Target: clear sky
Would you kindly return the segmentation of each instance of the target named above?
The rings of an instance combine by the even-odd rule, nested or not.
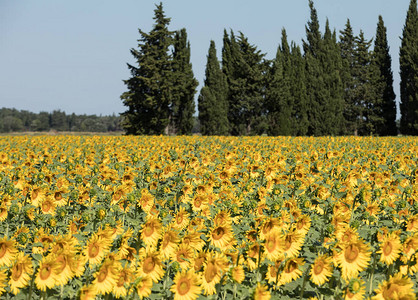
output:
[[[130,48],[137,48],[138,28],[148,33],[152,28],[155,5],[160,1],[136,0],[111,1],[107,0],[0,0],[0,106],[28,110],[34,112],[60,110],[66,113],[108,115],[113,113],[118,114],[125,111],[119,96],[126,90],[123,80],[131,76],[125,63],[135,63],[130,52]],[[169,30],[186,28],[191,46],[191,59],[195,77],[199,81],[198,94],[203,83],[206,61],[210,40],[215,40],[219,60],[221,56],[223,29],[240,31],[270,59],[274,57],[281,37],[282,27],[286,29],[289,40],[301,45],[305,35],[305,26],[309,19],[308,0],[259,0],[255,1],[239,0],[170,0],[163,2],[164,11],[171,20]],[[394,88],[399,102],[399,48],[409,0],[315,0],[315,4],[323,33],[326,18],[329,19],[331,29],[343,30],[348,17],[356,36],[362,28],[367,39],[374,38],[379,14],[383,17],[387,31],[394,77]]]

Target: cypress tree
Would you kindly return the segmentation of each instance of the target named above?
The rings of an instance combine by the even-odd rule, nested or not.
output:
[[[411,0],[407,13],[405,24],[403,29],[402,40],[400,50],[400,85],[401,101],[400,106],[401,112],[400,129],[402,134],[413,135],[418,135],[418,21],[417,0]]]
[[[355,134],[357,129],[357,119],[360,114],[358,110],[359,108],[356,102],[355,91],[356,86],[355,81],[355,54],[356,48],[355,39],[349,18],[347,21],[344,30],[340,32],[340,39],[339,43],[342,61],[342,66],[341,75],[344,92],[344,111],[343,113],[345,121],[345,134]]]
[[[227,95],[228,91],[226,78],[220,67],[216,54],[215,42],[211,40],[207,60],[204,85],[202,88],[198,99],[199,119],[201,128],[200,130],[202,135],[227,135],[229,131],[228,120],[228,108]]]
[[[153,28],[148,34],[139,29],[141,37],[138,41],[139,50],[131,49],[131,53],[137,61],[138,67],[128,64],[132,77],[124,82],[129,90],[121,95],[121,99],[124,105],[129,108],[122,114],[123,118],[123,127],[127,134],[162,134],[167,132],[171,114],[171,104],[173,89],[173,77],[172,56],[169,50],[172,40],[173,33],[167,29],[171,19],[165,16],[161,3],[156,6],[154,19],[156,23]]]
[[[173,64],[173,70],[174,82],[171,109],[172,113],[171,128],[172,133],[180,135],[189,134],[191,133],[194,123],[194,118],[195,108],[194,97],[198,83],[193,74],[192,65],[190,62],[190,44],[187,40],[187,36],[186,29],[182,29],[175,33],[174,41]]]
[[[377,81],[377,98],[379,105],[376,105],[375,110],[382,122],[381,124],[375,122],[374,127],[378,135],[397,135],[396,120],[396,106],[395,99],[396,97],[393,88],[393,75],[391,67],[391,57],[389,53],[389,49],[386,32],[386,28],[384,24],[382,16],[379,15],[374,46],[373,57],[373,63],[376,67]]]

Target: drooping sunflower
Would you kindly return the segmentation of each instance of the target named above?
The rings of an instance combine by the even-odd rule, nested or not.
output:
[[[226,257],[219,253],[215,253],[211,252],[207,253],[206,260],[204,263],[203,272],[201,275],[201,287],[203,288],[205,295],[212,295],[216,292],[215,285],[220,282],[221,278],[223,274],[226,270],[228,263]]]
[[[332,263],[332,258],[325,254],[317,257],[314,262],[310,271],[311,281],[317,285],[321,285],[328,281],[329,279],[332,275],[333,270]]]
[[[411,278],[402,276],[402,274],[398,273],[388,279],[390,280],[382,282],[379,286],[375,291],[376,295],[372,297],[372,300],[400,299],[411,300],[416,299],[416,295],[414,289],[414,285]]]
[[[271,299],[271,294],[267,286],[260,283],[258,283],[254,291],[253,298],[255,300],[267,300]]]
[[[141,230],[141,236],[142,242],[143,240],[147,247],[155,247],[162,234],[162,225],[159,219],[154,217],[150,217],[143,225],[143,227]]]
[[[159,252],[154,251],[150,250],[141,249],[139,255],[141,260],[139,265],[137,269],[137,276],[144,277],[150,277],[153,282],[157,282],[163,277],[164,273],[163,267],[160,256]]]
[[[370,247],[360,239],[356,239],[348,243],[342,244],[341,243],[342,251],[335,254],[335,259],[341,269],[342,273],[342,278],[348,281],[350,279],[356,276],[367,267],[370,260]]]
[[[303,258],[291,258],[286,261],[283,271],[280,274],[278,285],[283,285],[289,283],[298,278],[302,275],[302,270],[299,268],[304,265],[304,263]]]
[[[42,258],[41,262],[40,263],[38,271],[35,278],[35,283],[38,289],[42,291],[46,291],[47,288],[53,288],[56,284],[56,274],[60,266],[59,265],[55,260],[55,256],[51,255]]]
[[[174,279],[174,283],[170,289],[174,294],[174,300],[193,300],[198,298],[201,289],[199,285],[199,280],[195,273],[191,271],[186,272],[184,271],[176,274]]]
[[[17,243],[13,240],[8,239],[7,237],[2,237],[4,238],[0,238],[0,267],[4,266],[8,266],[11,265],[14,260],[17,253],[16,244]]]
[[[380,249],[376,252],[381,254],[380,261],[388,265],[390,265],[399,257],[400,253],[402,247],[399,235],[395,233],[391,233],[391,234],[386,235],[382,238],[380,246]]]
[[[19,252],[17,255],[15,260],[11,268],[11,273],[9,283],[10,288],[15,295],[18,293],[20,288],[27,286],[29,280],[31,275],[32,275],[33,271],[32,261],[29,255],[24,255],[24,252]]]
[[[58,253],[55,254],[55,259],[58,265],[55,276],[56,278],[56,284],[64,286],[74,275],[73,271],[71,267],[74,263],[73,264],[74,256],[75,256],[72,252],[63,250]]]
[[[178,246],[179,240],[178,233],[172,229],[166,229],[162,237],[162,240],[160,250],[161,254],[164,259],[169,257],[173,255],[173,254],[176,250]]]
[[[345,293],[344,300],[361,300],[364,298],[365,292],[365,283],[363,280],[356,278],[352,278],[349,283],[348,287],[346,288]]]
[[[109,249],[111,245],[111,241],[103,237],[100,237],[96,234],[94,234],[89,240],[86,245],[83,252],[89,263],[90,264],[99,264],[105,256]]]
[[[103,264],[100,267],[98,271],[94,274],[94,278],[95,278],[92,283],[92,284],[96,290],[99,294],[103,294],[110,293],[115,285],[117,284],[117,274],[118,276],[117,268],[113,261],[107,260],[105,260]]]

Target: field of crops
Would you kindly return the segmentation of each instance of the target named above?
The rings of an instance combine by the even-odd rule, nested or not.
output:
[[[129,137],[37,136],[2,137],[0,143],[0,299],[144,299],[300,299],[415,299],[418,291],[418,139],[409,137],[375,138],[342,137],[338,138],[202,137]]]

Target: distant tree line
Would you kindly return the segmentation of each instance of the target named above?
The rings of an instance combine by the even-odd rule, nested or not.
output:
[[[396,135],[399,130],[401,134],[418,135],[418,25],[417,0],[411,0],[405,21],[400,52],[401,97],[400,110],[401,116],[399,129],[396,123],[396,106],[393,88],[393,76],[385,26],[382,17],[378,17],[375,38],[367,39],[361,29],[358,35],[354,34],[348,18],[344,29],[338,32],[331,30],[327,19],[324,31],[321,31],[314,3],[309,0],[310,19],[305,27],[307,36],[302,42],[302,47],[293,42],[288,42],[286,30],[282,30],[281,41],[274,59],[268,60],[262,52],[241,32],[237,35],[232,31],[224,31],[221,59],[218,60],[214,41],[210,42],[207,60],[204,84],[198,96],[198,110],[199,132],[204,135],[310,135],[314,136],[329,135]],[[128,65],[132,75],[125,83],[129,89],[120,97],[127,109],[122,115],[122,126],[127,134],[189,134],[198,127],[193,125],[195,110],[194,97],[197,85],[190,62],[190,47],[185,28],[174,32],[167,29],[171,19],[166,17],[161,2],[155,9],[155,25],[149,34],[139,30],[138,49],[130,49],[136,60],[136,65]]]
[[[123,130],[120,124],[121,117],[116,115],[108,116],[84,115],[77,115],[73,113],[68,115],[64,112],[59,110],[54,110],[52,113],[46,112],[35,113],[24,110],[20,110],[7,108],[0,108],[0,132],[3,133],[13,132],[34,131],[46,132],[51,130],[60,131],[89,132],[104,132],[121,131]]]

